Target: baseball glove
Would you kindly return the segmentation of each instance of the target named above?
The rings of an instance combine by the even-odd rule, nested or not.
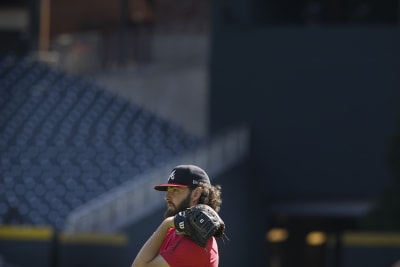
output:
[[[210,206],[204,204],[200,204],[180,212],[174,216],[174,224],[176,229],[178,233],[183,234],[192,240],[200,246],[205,247],[208,241],[212,236],[219,237],[224,236],[225,225],[223,221],[220,217],[217,212],[213,210]]]

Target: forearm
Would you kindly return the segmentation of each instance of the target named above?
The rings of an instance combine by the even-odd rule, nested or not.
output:
[[[142,267],[146,266],[154,259],[155,259],[159,252],[159,250],[166,235],[166,234],[170,228],[174,227],[173,220],[172,216],[164,220],[146,242],[141,249],[133,262],[131,267]]]

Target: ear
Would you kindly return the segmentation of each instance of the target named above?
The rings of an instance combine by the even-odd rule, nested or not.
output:
[[[202,188],[200,187],[198,187],[194,189],[191,194],[191,198],[192,202],[197,203],[199,200],[202,192]]]

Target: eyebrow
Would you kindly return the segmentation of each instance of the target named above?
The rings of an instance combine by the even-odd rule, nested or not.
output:
[[[167,191],[174,190],[180,190],[183,188],[177,187],[169,187],[168,186]]]

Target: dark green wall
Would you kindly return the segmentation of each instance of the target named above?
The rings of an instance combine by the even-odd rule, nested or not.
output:
[[[266,196],[280,198],[329,197],[373,197],[382,192],[390,183],[390,175],[385,161],[389,139],[394,133],[395,126],[400,116],[400,48],[400,36],[398,27],[381,26],[369,27],[320,26],[312,27],[272,27],[241,24],[225,24],[214,14],[210,64],[210,120],[211,132],[243,122],[249,124],[252,130],[251,163],[253,172],[250,176],[259,178]]]
[[[220,213],[226,224],[226,232],[230,240],[224,244],[220,244],[221,262],[220,267],[241,266],[265,266],[267,258],[265,246],[266,220],[264,212],[264,207],[259,189],[255,181],[254,184],[249,177],[249,168],[248,161],[245,161],[224,173],[214,182],[222,186],[223,198],[223,204]]]
[[[373,23],[357,24],[325,24],[302,26],[294,24],[258,22],[256,1],[235,0],[231,1],[218,0],[214,2],[209,67],[210,106],[209,119],[211,134],[238,124],[248,124],[251,131],[251,143],[248,173],[241,182],[243,190],[252,192],[256,189],[268,223],[283,218],[271,218],[265,209],[269,204],[284,201],[301,205],[302,201],[313,203],[336,200],[348,203],[360,200],[374,200],[394,184],[387,162],[390,142],[400,122],[400,28],[395,24]],[[357,218],[361,213],[354,212],[350,223],[337,215],[338,225],[344,229],[357,226]],[[242,242],[251,243],[250,235]],[[293,254],[285,254],[285,258],[293,258]],[[322,223],[317,228],[325,229]]]
[[[1,238],[0,243],[0,254],[6,263],[11,264],[18,266],[25,267],[31,266],[32,267],[53,267],[54,260],[53,247],[53,242],[49,241],[35,240],[28,240],[20,239],[22,240],[6,239]]]
[[[41,231],[29,226],[18,226],[18,229],[11,232],[3,229],[0,234],[0,255],[5,262],[11,266],[26,267],[85,267],[89,266],[96,267],[130,266],[131,262],[129,256],[128,245],[128,241],[124,235],[118,235],[90,234],[78,234],[74,235],[75,240],[66,241],[60,238],[61,234],[52,231],[49,237]]]

